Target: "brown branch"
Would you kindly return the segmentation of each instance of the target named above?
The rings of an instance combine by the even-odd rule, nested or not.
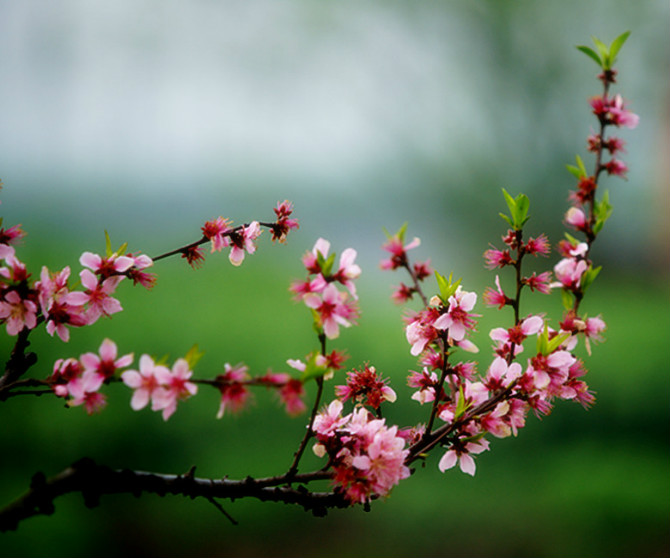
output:
[[[216,499],[226,499],[255,498],[261,501],[279,502],[297,505],[317,516],[324,516],[329,508],[345,508],[351,505],[339,492],[311,492],[302,484],[295,488],[286,485],[287,475],[262,479],[247,478],[243,480],[215,479],[199,478],[194,476],[194,468],[184,475],[168,475],[150,472],[124,470],[116,470],[106,466],[96,464],[92,459],[82,459],[55,476],[47,479],[42,472],[33,476],[29,490],[0,511],[0,532],[16,530],[20,522],[38,515],[51,515],[55,512],[54,499],[69,493],[81,493],[88,508],[98,506],[102,494],[132,494],[138,497],[144,492],[163,496],[167,494],[187,496],[191,498],[202,497],[212,502]],[[291,476],[291,483],[306,483],[330,478],[331,474],[325,471]]]
[[[4,387],[18,380],[31,367],[37,362],[37,356],[35,353],[26,351],[30,344],[28,337],[31,330],[24,328],[18,334],[16,342],[9,359],[5,366],[5,372],[0,378],[0,393]]]

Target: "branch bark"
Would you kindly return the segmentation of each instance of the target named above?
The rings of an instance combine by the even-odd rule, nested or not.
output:
[[[325,516],[329,508],[344,508],[352,505],[338,492],[310,492],[304,483],[331,478],[327,472],[317,472],[294,476],[288,481],[285,475],[260,479],[248,478],[241,480],[199,478],[194,476],[195,467],[183,475],[169,475],[124,469],[116,470],[86,458],[76,462],[55,476],[47,479],[43,473],[38,473],[33,476],[30,489],[24,494],[0,511],[0,532],[16,530],[21,521],[40,515],[52,515],[55,510],[54,499],[69,493],[81,493],[88,508],[97,507],[103,494],[132,494],[138,497],[144,492],[163,496],[169,494],[187,496],[191,498],[202,497],[208,500],[223,499],[255,498],[262,501],[279,502],[297,505],[317,516]]]

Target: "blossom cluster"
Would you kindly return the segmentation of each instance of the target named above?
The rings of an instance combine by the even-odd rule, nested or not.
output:
[[[203,236],[201,240],[187,246],[180,250],[182,256],[193,267],[198,267],[204,262],[205,256],[200,246],[204,242],[210,242],[212,253],[221,251],[225,248],[230,248],[229,261],[235,266],[241,265],[244,260],[246,254],[253,254],[256,250],[256,241],[262,232],[262,226],[269,228],[272,234],[272,241],[277,240],[281,243],[285,242],[289,231],[299,228],[298,220],[291,217],[293,210],[293,204],[287,200],[278,203],[273,210],[276,216],[276,221],[272,223],[263,223],[256,221],[232,228],[232,221],[227,218],[221,217],[205,222],[201,229]]]
[[[40,322],[45,322],[47,332],[52,336],[56,334],[66,343],[70,336],[69,327],[80,327],[93,324],[102,316],[110,316],[122,310],[121,304],[113,295],[123,279],[128,278],[148,288],[153,285],[154,276],[144,271],[154,263],[148,256],[141,254],[120,255],[120,252],[110,253],[104,257],[91,252],[84,252],[79,261],[84,268],[79,275],[82,290],[73,289],[69,283],[71,272],[69,265],[56,272],[50,272],[46,266],[42,267],[39,280],[30,282],[31,275],[26,267],[16,256],[14,247],[9,244],[0,244],[0,260],[3,264],[0,268],[0,322],[5,322],[8,335],[16,335],[24,329],[33,330]],[[18,226],[6,231],[1,231],[0,236],[10,243],[24,235]]]
[[[344,249],[340,257],[338,267],[334,270],[335,254],[329,255],[330,243],[323,238],[319,238],[312,249],[303,256],[302,261],[308,273],[308,278],[303,281],[294,281],[290,288],[297,300],[304,302],[306,306],[313,310],[315,325],[328,339],[338,338],[340,327],[350,327],[358,317],[357,298],[354,280],[360,276],[362,270],[355,262],[357,252],[351,248]],[[345,289],[340,290],[338,284]]]
[[[389,253],[389,257],[384,259],[379,263],[382,270],[392,271],[401,268],[405,268],[409,273],[415,285],[408,285],[402,282],[395,288],[391,298],[396,304],[402,304],[412,299],[414,295],[419,292],[418,284],[431,275],[432,271],[429,260],[422,262],[416,262],[410,267],[407,251],[416,248],[420,245],[420,240],[417,236],[410,242],[406,244],[404,238],[406,230],[406,224],[394,235],[387,235],[387,241],[383,244],[382,249]]]
[[[100,411],[106,404],[106,396],[99,391],[103,384],[108,383],[113,379],[118,371],[131,365],[133,360],[133,355],[129,353],[117,359],[118,351],[116,344],[109,339],[105,339],[100,346],[98,354],[88,353],[81,355],[79,359],[72,358],[60,359],[55,362],[49,382],[56,396],[67,398],[69,407],[83,405],[89,414]]]
[[[301,414],[307,409],[304,401],[305,393],[303,382],[299,379],[293,378],[289,373],[277,373],[269,372],[264,375],[254,378],[248,374],[248,367],[243,364],[232,366],[227,362],[224,366],[224,373],[217,376],[213,383],[219,390],[221,394],[221,401],[217,418],[223,417],[225,411],[229,410],[234,413],[241,411],[249,402],[251,397],[250,386],[263,386],[276,389],[279,398],[288,415],[295,416]]]
[[[315,417],[313,428],[316,439],[313,450],[320,457],[327,456],[334,473],[333,483],[351,503],[365,503],[374,495],[383,496],[388,494],[391,489],[410,474],[409,468],[404,464],[409,452],[405,447],[405,440],[398,431],[397,426],[388,427],[383,419],[375,418],[365,407],[358,407],[350,414],[342,416],[343,404],[339,399],[335,399]]]

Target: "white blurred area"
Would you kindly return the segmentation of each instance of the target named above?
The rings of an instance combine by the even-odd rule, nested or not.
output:
[[[470,74],[456,56],[445,53],[444,33],[452,36],[455,47],[469,34],[461,21],[434,18],[434,10],[419,7],[410,15],[378,3],[236,1],[232,2],[123,1],[97,2],[68,0],[63,2],[12,2],[1,4],[0,39],[3,51],[1,101],[3,137],[14,161],[57,169],[71,166],[124,176],[189,177],[193,189],[204,176],[286,175],[314,179],[357,173],[398,157],[405,143],[433,158],[449,150],[450,144],[486,140],[485,126],[466,82]],[[158,180],[148,182],[143,187],[162,187]]]
[[[528,193],[540,220],[550,213],[558,228],[571,180],[565,169],[584,148],[592,121],[587,98],[599,92],[595,65],[573,48],[595,35],[608,42],[628,28],[633,32],[620,57],[621,89],[641,118],[639,129],[622,133],[629,146],[625,159],[630,167],[628,183],[608,184],[615,206],[608,251],[622,250],[639,259],[639,249],[624,243],[632,236],[668,245],[657,232],[666,220],[668,187],[657,145],[666,132],[668,83],[668,1],[578,0],[515,3],[487,0],[419,2],[373,1],[171,0],[0,0],[0,178],[5,182],[1,209],[16,222],[63,228],[81,226],[96,230],[114,223],[149,226],[181,239],[196,221],[222,214],[244,221],[287,197],[295,202],[311,245],[316,236],[336,234],[379,247],[383,226],[394,231],[407,219],[447,255],[470,237],[470,228],[480,229],[483,212],[495,220],[502,207],[501,188]],[[487,248],[476,238],[476,251]]]

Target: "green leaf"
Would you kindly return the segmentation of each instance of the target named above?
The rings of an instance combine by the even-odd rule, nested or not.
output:
[[[603,69],[609,69],[609,48],[601,41],[595,37],[591,37],[598,51],[603,62]]]
[[[507,204],[511,214],[513,215],[516,207],[516,200],[503,188],[502,190]]]
[[[566,165],[567,170],[572,174],[578,179],[582,179],[583,175],[581,171],[578,167],[571,165]]]
[[[566,333],[558,334],[549,340],[549,332],[548,327],[545,323],[545,327],[542,333],[538,335],[537,344],[537,350],[538,354],[542,354],[543,356],[547,356],[557,350],[560,345],[570,337],[570,333]]]
[[[461,283],[461,279],[460,279],[453,283],[453,272],[447,279],[436,271],[435,270],[435,274],[438,285],[439,291],[440,292],[439,297],[445,306],[448,304],[448,300],[456,291]]]
[[[192,370],[202,357],[204,354],[204,352],[199,351],[198,345],[194,344],[189,350],[186,354],[184,358],[188,362],[190,370]]]
[[[552,353],[557,350],[560,346],[562,344],[570,337],[570,333],[565,332],[556,335],[556,336],[549,340],[547,345],[548,353],[545,354],[545,356]]]
[[[590,57],[597,63],[599,67],[603,68],[603,63],[598,55],[594,50],[589,47],[580,45],[576,47],[576,48]]]
[[[572,308],[573,306],[573,298],[569,290],[565,289],[561,290],[562,303],[565,309],[568,310]]]
[[[576,156],[576,161],[582,177],[583,177],[587,176],[587,172],[583,161],[579,155]]]
[[[456,420],[463,416],[464,414],[471,405],[471,404],[465,401],[464,391],[462,383],[459,387],[459,395],[457,404],[456,408],[454,412],[454,420]]]
[[[503,188],[502,190],[507,204],[510,211],[510,217],[507,216],[501,213],[500,216],[504,218],[515,230],[520,230],[527,221],[528,220],[529,198],[524,194],[519,194],[515,199]]]
[[[389,239],[396,237],[400,240],[401,243],[404,243],[404,239],[408,225],[406,221],[400,228],[396,234],[392,236],[384,227],[383,229],[385,236]]]
[[[514,225],[512,220],[510,217],[503,213],[499,213],[499,215],[511,226],[509,227],[514,227]]]
[[[311,355],[309,359],[306,364],[306,367],[302,374],[301,379],[304,382],[314,378],[323,377],[328,371],[328,367],[324,365],[318,365],[316,362],[318,357],[318,353],[314,353],[316,354]]]
[[[113,254],[111,246],[111,240],[109,235],[107,231],[105,229],[104,234],[105,232],[106,246],[106,257],[110,258]]]
[[[516,207],[515,222],[517,230],[522,228],[524,224],[528,221],[529,199],[525,194],[519,194],[516,199]]]
[[[593,229],[594,233],[598,234],[604,225],[604,224],[611,215],[613,210],[612,206],[609,202],[609,193],[605,191],[601,200],[596,202],[594,208],[595,221]]]
[[[335,253],[332,253],[326,260],[321,253],[317,251],[317,261],[322,271],[322,274],[326,277],[330,275],[332,271],[333,265],[335,261],[336,255]]]
[[[581,283],[582,291],[586,291],[586,290],[594,281],[600,272],[603,266],[598,266],[600,267],[594,268],[590,267],[586,270],[581,279]]]
[[[615,38],[610,46],[609,51],[609,58],[610,64],[614,64],[617,55],[623,45],[629,36],[631,32],[627,31]]]
[[[576,238],[567,232],[565,232],[564,235],[567,240],[574,246],[576,246],[580,241]]]

